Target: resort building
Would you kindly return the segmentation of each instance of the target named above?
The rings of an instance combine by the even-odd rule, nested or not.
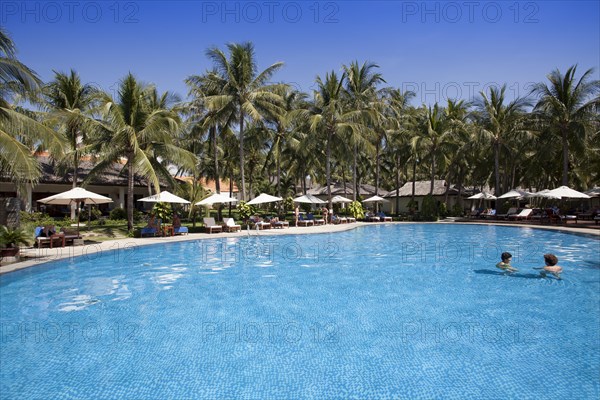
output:
[[[413,195],[413,182],[409,181],[398,189],[391,191],[382,197],[386,198],[388,202],[382,204],[382,210],[387,213],[392,213],[390,214],[410,212],[409,204]],[[446,203],[446,197],[448,209],[459,203],[460,199],[466,195],[464,187],[461,191],[456,185],[449,184],[444,180],[434,180],[433,196],[436,201],[442,203]],[[417,203],[416,211],[421,210],[423,199],[431,193],[431,180],[425,180],[423,181],[416,181],[414,185],[414,198]]]
[[[24,193],[20,193],[21,209],[28,211],[43,211],[48,213],[52,216],[66,216],[70,212],[68,206],[51,206],[38,203],[40,199],[69,190],[73,187],[73,168],[62,169],[47,153],[42,153],[36,157],[41,167],[42,175],[36,185],[26,184]],[[94,177],[84,188],[95,193],[111,198],[113,203],[98,205],[99,209],[104,212],[117,208],[126,208],[127,200],[127,174],[124,163],[114,163],[101,174]],[[136,175],[134,179],[134,207],[141,210],[148,204],[136,200],[154,194],[153,189],[146,178]],[[15,186],[8,177],[0,177],[0,198],[11,198],[18,197],[17,190]],[[89,156],[81,160],[77,174],[77,180],[79,187],[88,176],[95,164]],[[215,192],[215,182],[201,178],[198,183],[207,191]],[[229,181],[221,181],[221,188],[223,193],[229,194]],[[188,181],[194,178],[188,177],[178,177],[177,180]],[[233,196],[235,197],[238,191],[237,186],[233,186]],[[167,188],[167,183],[161,180],[161,188]]]

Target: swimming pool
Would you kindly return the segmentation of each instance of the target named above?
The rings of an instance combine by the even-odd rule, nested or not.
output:
[[[149,246],[115,248],[112,252],[50,263],[0,276],[0,398],[252,398],[554,398],[597,398],[600,394],[600,241],[596,238],[516,227],[415,224],[411,225],[376,225],[333,234],[220,238]],[[541,266],[544,252],[556,253],[565,271],[562,280],[540,279],[533,267]],[[507,277],[494,267],[501,251],[510,251],[519,273]]]

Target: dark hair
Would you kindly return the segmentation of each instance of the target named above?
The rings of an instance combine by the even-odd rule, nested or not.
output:
[[[501,255],[502,262],[503,261],[504,261],[510,258],[512,258],[512,254],[511,254],[507,252],[503,252]]]
[[[558,262],[558,258],[553,254],[546,254],[542,257],[544,257],[545,263],[549,266],[555,266]]]

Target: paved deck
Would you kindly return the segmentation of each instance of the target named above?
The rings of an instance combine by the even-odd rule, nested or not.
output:
[[[92,254],[105,251],[106,252],[133,247],[164,243],[199,240],[206,240],[225,237],[263,236],[299,234],[310,234],[338,232],[381,223],[356,222],[356,223],[332,225],[332,224],[308,227],[293,227],[281,229],[255,230],[243,230],[239,232],[210,234],[204,233],[192,233],[188,235],[169,237],[143,238],[130,238],[93,243],[88,240],[84,246],[71,246],[55,248],[44,248],[40,249],[34,248],[21,249],[21,257],[25,260],[0,266],[0,274],[6,273],[39,265],[46,262]],[[542,225],[535,225],[520,223],[512,223],[497,221],[474,220],[428,222],[434,224],[462,223],[471,224],[489,224],[554,230],[575,233],[596,235],[600,240],[600,230],[576,224],[554,226]],[[423,223],[425,222],[386,222],[386,224],[404,224]]]

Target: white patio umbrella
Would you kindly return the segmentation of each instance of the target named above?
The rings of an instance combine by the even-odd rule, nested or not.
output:
[[[337,195],[332,198],[332,203],[350,203],[353,201],[349,199],[339,195]]]
[[[591,197],[600,197],[600,187],[595,187],[585,192],[584,193]]]
[[[528,197],[531,198],[537,198],[556,199],[560,199],[561,197],[556,195],[550,194],[550,190],[549,189],[545,189],[537,192],[531,193],[530,193]]]
[[[177,196],[167,191],[163,191],[158,194],[146,197],[138,200],[144,202],[156,202],[173,203],[186,204],[190,204],[190,201]]]
[[[384,198],[377,195],[376,195],[362,201],[363,203],[370,202],[380,202],[378,201],[384,202],[388,202],[388,200],[384,199]]]
[[[247,203],[249,205],[254,205],[266,203],[279,201],[283,200],[282,198],[266,194],[267,193],[261,193],[261,194]]]
[[[223,194],[218,194],[216,193],[194,204],[197,205],[211,205],[217,203],[224,203],[237,202],[238,200],[227,195]]]
[[[468,199],[477,199],[492,200],[496,200],[496,196],[486,192],[481,192],[467,198]]]
[[[307,194],[293,199],[294,202],[300,203],[319,204],[323,204],[327,203],[326,201],[322,200],[315,196],[313,195]]]
[[[44,204],[67,205],[74,203],[84,202],[86,204],[104,204],[114,202],[111,198],[103,196],[79,187],[69,190],[37,201]],[[77,228],[79,233],[79,223],[80,219],[78,216],[78,223]]]
[[[517,189],[514,189],[502,195],[497,197],[498,199],[513,198],[525,198],[529,196],[530,194],[529,192]]]
[[[68,205],[75,202],[83,202],[86,204],[103,204],[113,202],[111,198],[103,196],[79,187],[69,190],[37,201],[45,204],[64,205]]]
[[[580,198],[587,199],[591,198],[587,194],[577,191],[566,186],[561,186],[561,187],[551,190],[548,193],[549,195],[556,196],[562,199],[563,198]]]

